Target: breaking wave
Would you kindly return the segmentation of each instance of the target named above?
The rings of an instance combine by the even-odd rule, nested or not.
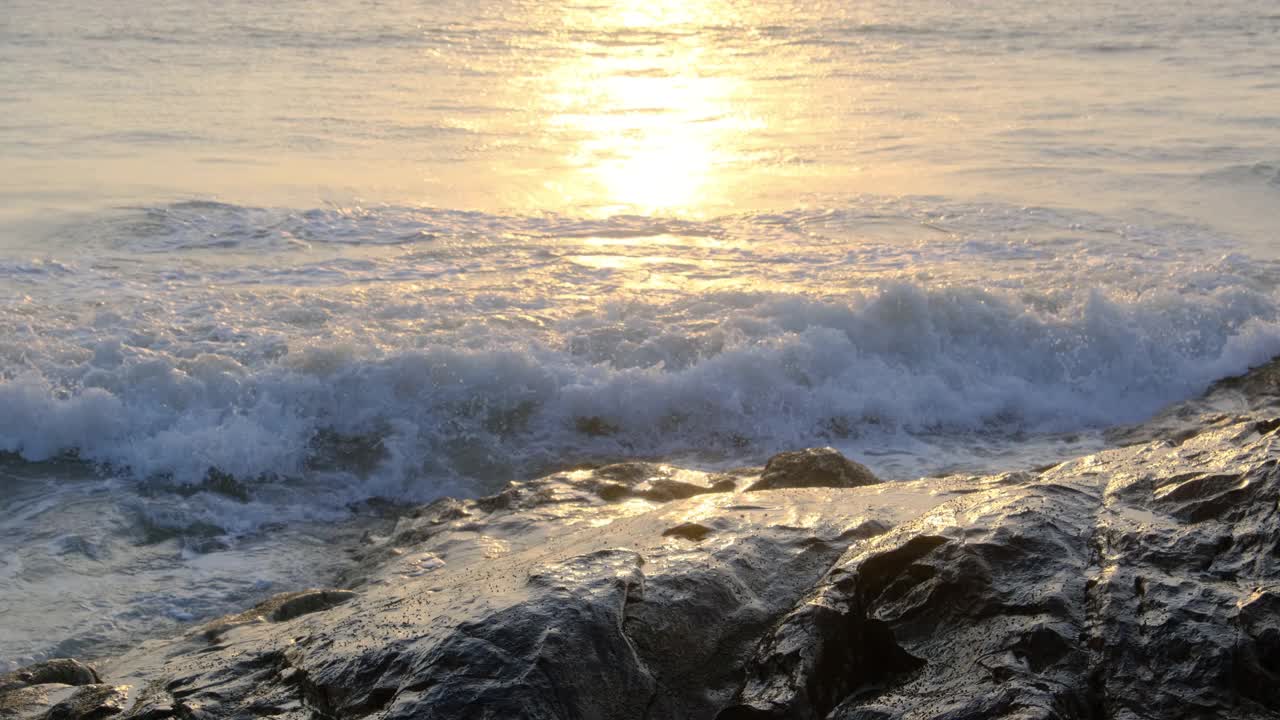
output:
[[[262,360],[187,346],[163,353],[115,339],[85,345],[88,355],[60,380],[29,369],[0,383],[0,448],[34,461],[69,454],[142,477],[167,477],[184,484],[207,482],[212,470],[248,482],[332,469],[364,478],[362,492],[419,496],[437,494],[441,480],[494,479],[577,460],[625,455],[751,457],[782,448],[894,434],[923,435],[1060,432],[1134,421],[1280,352],[1275,304],[1265,295],[1236,289],[1122,301],[1095,290],[1056,309],[1005,294],[967,287],[940,288],[901,283],[835,301],[780,293],[712,293],[666,305],[633,303],[615,316],[561,320],[554,335],[561,340],[377,348],[314,342]]]

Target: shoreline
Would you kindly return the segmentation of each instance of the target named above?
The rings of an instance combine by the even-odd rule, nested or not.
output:
[[[341,587],[281,594],[257,606],[99,662],[89,684],[27,683],[19,670],[0,681],[0,714],[25,719],[57,706],[62,717],[230,717],[250,714],[303,717],[897,718],[970,717],[1135,717],[1135,707],[1154,707],[1165,717],[1272,717],[1278,707],[1270,649],[1280,605],[1275,504],[1280,496],[1280,367],[1277,359],[1115,436],[1122,445],[1036,471],[880,483],[847,471],[830,453],[807,453],[777,487],[761,488],[766,470],[706,473],[635,461],[512,483],[501,494],[473,500],[443,499],[408,513],[385,535],[367,535]]]

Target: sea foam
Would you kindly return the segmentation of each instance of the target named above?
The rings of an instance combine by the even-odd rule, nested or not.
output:
[[[225,475],[248,488],[312,474],[340,476],[352,499],[377,494],[420,499],[447,492],[473,493],[510,478],[577,462],[638,455],[715,463],[754,462],[779,449],[826,443],[868,452],[908,448],[922,458],[903,472],[955,465],[928,450],[969,438],[1012,444],[1031,435],[1074,432],[1136,421],[1280,352],[1274,269],[1184,225],[1126,226],[1074,211],[880,201],[857,208],[759,215],[700,222],[641,219],[512,218],[411,209],[282,211],[189,203],[102,222],[98,255],[26,285],[0,349],[0,448],[33,462],[70,454],[124,476],[191,487]],[[261,244],[280,232],[314,239],[309,247]],[[151,228],[123,251],[111,232]],[[336,236],[335,249],[315,250],[315,238]],[[199,232],[222,239],[217,243],[196,242]]]

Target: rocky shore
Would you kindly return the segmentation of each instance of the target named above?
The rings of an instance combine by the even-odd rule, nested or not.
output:
[[[1116,718],[1280,718],[1280,364],[1271,363],[1136,427],[1113,431],[1114,449],[1033,471],[881,483],[863,467],[823,448],[776,456],[766,467],[713,475],[650,463],[628,463],[562,473],[512,485],[496,496],[475,500],[443,500],[407,513],[384,535],[368,536],[343,587],[288,593],[170,640],[145,642],[123,656],[94,661],[54,660],[0,677],[0,718],[456,718],[661,719],[828,718],[835,720]]]

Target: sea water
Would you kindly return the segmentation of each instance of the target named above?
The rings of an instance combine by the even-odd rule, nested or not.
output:
[[[1033,467],[1101,447],[1105,428],[1136,421],[1280,353],[1280,12],[1272,1],[1172,2],[599,0],[587,3],[372,0],[153,3],[8,0],[0,17],[0,668],[52,655],[95,656],[288,590],[329,581],[368,519],[369,498],[408,502],[493,491],[507,481],[578,464],[638,457],[708,468],[757,463],[780,449],[833,444],[889,479]]]

